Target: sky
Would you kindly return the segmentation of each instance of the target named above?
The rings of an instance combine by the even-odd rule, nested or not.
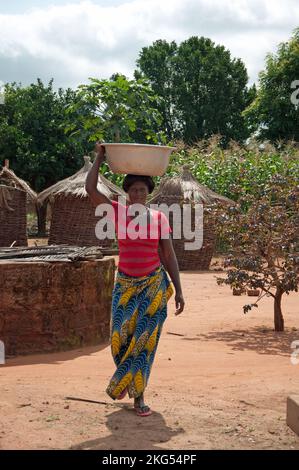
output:
[[[122,73],[132,79],[139,52],[143,47],[151,45],[155,40],[162,39],[179,43],[194,35],[207,37],[229,49],[233,58],[241,58],[247,67],[250,85],[258,80],[258,74],[264,67],[266,54],[277,50],[278,44],[288,40],[299,23],[299,13],[298,0],[109,0],[0,0],[0,84],[13,81],[27,85],[40,78],[46,83],[53,77],[55,87],[70,87],[75,88],[82,83],[88,83],[89,77],[108,78],[114,73]]]

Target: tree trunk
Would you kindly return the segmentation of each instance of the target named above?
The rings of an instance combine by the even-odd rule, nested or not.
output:
[[[120,131],[118,126],[117,125],[115,132],[115,142],[120,142]]]
[[[284,319],[282,314],[281,305],[281,301],[283,293],[283,292],[284,291],[279,288],[277,288],[275,296],[274,305],[274,319],[275,331],[279,332],[284,331]]]
[[[38,231],[38,236],[45,237],[46,235],[46,221],[47,207],[47,203],[46,203],[41,206],[37,205],[36,208],[37,213]]]

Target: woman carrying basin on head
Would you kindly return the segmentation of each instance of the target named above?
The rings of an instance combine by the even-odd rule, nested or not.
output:
[[[117,368],[107,388],[107,392],[112,399],[123,399],[128,392],[129,397],[134,399],[134,407],[138,416],[149,416],[151,411],[144,401],[144,391],[148,382],[163,324],[167,315],[167,303],[173,292],[173,284],[175,289],[176,314],[180,314],[184,308],[184,302],[180,280],[178,265],[169,234],[171,230],[166,216],[160,211],[153,210],[146,207],[147,196],[154,190],[154,182],[150,176],[126,175],[123,184],[123,188],[128,196],[127,204],[123,205],[115,201],[111,201],[97,189],[99,167],[104,160],[105,147],[98,143],[95,149],[97,157],[88,174],[86,181],[86,190],[95,205],[103,203],[112,205],[114,212],[115,228],[118,236],[119,254],[119,262],[117,275],[112,297],[111,342],[112,355]],[[130,208],[137,203],[142,210],[142,221],[137,238],[132,236]],[[163,264],[162,265],[158,252],[159,247]],[[167,271],[172,281],[168,278]]]

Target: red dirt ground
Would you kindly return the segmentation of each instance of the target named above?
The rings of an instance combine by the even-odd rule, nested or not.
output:
[[[293,293],[283,299],[286,330],[282,335],[273,332],[273,304],[271,298],[264,298],[258,308],[244,315],[241,307],[255,299],[247,296],[235,297],[228,286],[217,286],[215,277],[224,273],[206,272],[189,272],[181,274],[186,304],[184,314],[174,317],[174,298],[169,301],[169,315],[164,328],[146,395],[148,403],[155,412],[150,418],[140,418],[135,415],[128,400],[113,403],[105,393],[105,387],[114,370],[109,345],[86,348],[70,352],[12,358],[0,370],[0,449],[148,449],[299,449],[299,438],[285,425],[287,395],[299,393],[299,367],[291,364],[291,342],[299,339],[298,293]],[[98,402],[71,400],[66,397]]]

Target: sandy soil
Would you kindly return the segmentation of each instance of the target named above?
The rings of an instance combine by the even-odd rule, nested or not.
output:
[[[147,392],[147,400],[155,413],[149,418],[139,418],[135,415],[128,400],[113,403],[105,393],[105,388],[114,368],[109,346],[92,347],[64,353],[11,358],[0,370],[0,448],[7,449],[171,449],[299,449],[299,438],[285,424],[287,395],[299,393],[299,367],[291,364],[291,342],[299,339],[298,293],[284,297],[283,306],[287,330],[282,334],[273,333],[273,307],[271,298],[264,299],[260,307],[244,316],[242,306],[253,298],[245,296],[235,297],[227,286],[217,286],[215,277],[224,273],[206,272],[190,272],[181,274],[186,303],[185,313],[178,317],[174,316],[174,299],[169,302],[169,315],[165,324]]]

